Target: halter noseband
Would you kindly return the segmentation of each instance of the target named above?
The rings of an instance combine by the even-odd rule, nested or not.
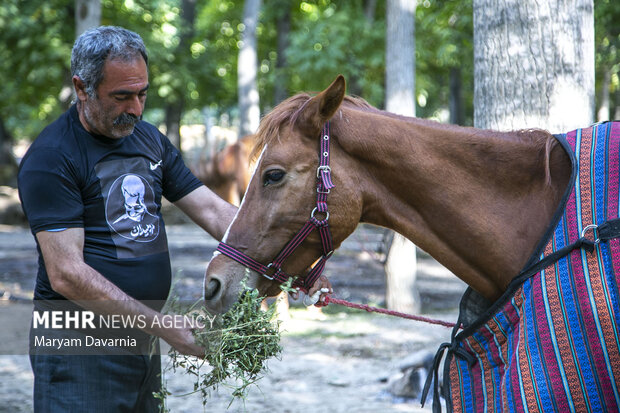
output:
[[[327,196],[334,185],[331,180],[331,170],[329,166],[330,146],[329,121],[324,125],[321,140],[319,159],[319,165],[317,169],[317,197],[316,206],[312,211],[308,220],[292,239],[268,265],[264,265],[226,243],[222,242],[217,246],[217,251],[243,265],[261,274],[270,280],[274,280],[283,283],[293,276],[282,271],[281,267],[286,259],[292,254],[314,229],[318,229],[322,247],[322,255],[303,280],[298,277],[292,285],[309,290],[322,273],[326,263],[333,253],[333,246],[331,233],[328,224],[329,215],[327,203]],[[315,217],[317,212],[325,215],[324,219],[320,220]]]

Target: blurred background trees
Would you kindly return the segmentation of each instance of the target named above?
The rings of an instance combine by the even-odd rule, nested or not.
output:
[[[246,29],[243,19],[245,1],[221,0],[100,0],[100,24],[123,26],[142,34],[150,53],[150,88],[145,117],[162,128],[176,145],[183,148],[179,127],[184,124],[205,124],[205,113],[214,124],[239,125],[238,60]],[[256,27],[256,89],[260,98],[261,117],[284,98],[296,92],[322,90],[340,72],[348,79],[348,93],[361,96],[379,108],[385,108],[385,74],[386,4],[385,0],[272,0],[261,4]],[[43,127],[65,110],[71,99],[69,76],[69,57],[76,33],[76,18],[86,0],[2,0],[0,12],[0,148],[33,140]],[[415,111],[417,116],[468,125],[473,123],[473,54],[472,1],[422,0],[417,2],[415,24],[415,60],[416,64]],[[595,0],[596,72],[596,113],[603,118],[617,117],[620,112],[620,84],[619,80],[620,6],[615,0]]]
[[[474,1],[480,10],[501,13],[491,0],[270,0],[46,0],[1,0],[0,13],[0,185],[14,186],[19,156],[40,131],[71,105],[70,52],[77,34],[94,25],[120,25],[141,34],[150,53],[149,72],[150,85],[145,119],[159,126],[192,164],[213,154],[220,144],[211,131],[218,126],[232,141],[252,132],[257,120],[285,98],[300,91],[321,91],[339,74],[345,75],[349,94],[358,95],[380,109],[464,125],[474,124]],[[603,120],[620,118],[620,3],[616,0],[594,0],[595,92],[585,110]],[[415,246],[396,241],[390,253],[386,269],[388,290],[388,306],[414,312],[419,302],[415,288]],[[514,108],[519,95],[496,96],[498,85],[510,85],[526,72],[510,72],[510,61],[501,57],[504,52],[514,61],[520,59],[514,50],[486,51],[479,44],[477,63],[504,64],[505,71],[494,70],[491,65],[480,72],[476,87],[489,83],[487,97],[493,99],[487,109],[478,101],[478,118],[503,99],[504,106]],[[409,28],[410,41],[389,40],[388,5],[399,5],[414,13],[413,26]],[[592,4],[590,0],[580,0],[561,8],[556,1],[543,4],[548,12],[538,14],[550,20],[571,16],[577,4]],[[195,154],[196,142],[185,142],[190,136],[180,132],[187,125],[202,126],[202,138],[198,140],[199,156]],[[404,102],[391,102],[401,88],[412,89]],[[525,15],[540,20],[531,10],[540,3],[529,1]],[[390,15],[401,30],[400,15]],[[407,57],[402,64],[386,57]],[[556,31],[569,31],[564,26],[552,24]],[[515,22],[525,31],[528,24]],[[476,31],[481,34],[485,28],[479,24]],[[488,38],[501,40],[488,31]],[[553,59],[553,52],[541,57]],[[392,81],[396,88],[386,90]],[[546,123],[527,125],[545,127]],[[193,144],[194,153],[187,153]]]

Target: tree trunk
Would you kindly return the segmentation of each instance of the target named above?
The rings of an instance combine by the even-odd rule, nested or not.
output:
[[[551,132],[563,132],[590,125],[594,118],[594,33],[593,0],[576,0],[569,2],[554,0],[542,2],[534,0],[474,0],[473,6],[474,28],[474,125],[481,128],[505,130],[538,127],[546,128]]]
[[[365,0],[364,3],[364,13],[367,21],[371,24],[374,22],[375,17],[377,0]]]
[[[180,133],[181,121],[183,110],[183,102],[179,101],[174,103],[167,103],[165,110],[165,115],[166,135],[173,145],[180,151],[182,151],[181,142],[181,137]]]
[[[240,48],[238,60],[238,85],[240,124],[239,131],[239,137],[255,133],[258,127],[260,119],[259,96],[257,88],[257,42],[256,31],[258,23],[259,12],[261,7],[261,0],[245,0],[243,22],[245,27],[242,38],[242,44]]]
[[[89,29],[94,28],[99,26],[101,21],[101,0],[75,0],[75,11],[76,33],[76,38]]]
[[[457,67],[450,68],[450,80],[449,84],[450,88],[449,103],[450,123],[458,125],[462,125],[464,121],[464,114],[461,89],[461,70]]]
[[[414,24],[415,10],[415,2],[408,0],[387,0],[386,18],[387,22],[386,45],[386,111],[408,116],[415,116],[415,28]],[[386,304],[389,309],[405,312],[418,312],[420,308],[420,301],[415,282],[417,270],[416,248],[414,244],[396,232],[387,256],[385,267],[386,277]]]
[[[182,137],[180,132],[182,116],[185,109],[185,90],[183,85],[182,89],[176,91],[177,101],[167,102],[165,109],[165,115],[166,135],[173,145],[182,153],[183,148],[182,143]],[[179,43],[177,49],[178,53],[188,56],[190,52],[191,41],[194,35],[194,28],[196,12],[196,0],[182,0],[181,5],[181,11],[180,15],[183,22]]]
[[[611,71],[607,68],[605,68],[602,81],[600,93],[601,99],[600,105],[597,114],[597,121],[603,121],[610,120],[610,93]]]
[[[369,30],[373,27],[376,11],[376,0],[364,0],[363,5],[363,13],[365,21],[365,30]],[[353,95],[362,96],[363,94],[363,89],[360,76],[353,76],[348,79],[347,87],[349,94]],[[363,73],[364,69],[363,64],[356,59],[351,59],[356,63],[351,63],[354,70],[358,73]]]
[[[386,45],[386,110],[392,112],[409,116],[415,116],[415,28],[414,24],[415,10],[415,2],[408,0],[387,0],[386,18],[387,22]]]
[[[387,255],[384,269],[386,274],[386,305],[388,309],[409,313],[416,313],[420,311],[420,297],[416,283],[417,277],[417,264],[416,247],[412,242],[398,233],[395,232]]]
[[[13,187],[17,187],[17,163],[12,153],[12,149],[13,139],[11,135],[4,125],[3,119],[0,116],[0,186],[4,185]]]
[[[101,22],[101,0],[75,0],[74,6],[75,30],[76,39],[87,30],[100,26]],[[70,72],[67,72],[63,79],[63,84],[59,96],[59,100],[62,106],[67,109],[71,106],[72,101],[75,97],[75,92],[73,86]]]
[[[277,80],[274,86],[274,94],[275,106],[287,98],[289,94],[287,89],[288,81],[288,75],[286,71],[286,51],[289,46],[289,39],[291,23],[291,16],[290,5],[287,5],[289,1],[284,1],[277,17],[277,56],[275,69],[277,74]]]
[[[205,128],[204,140],[204,144],[197,159],[210,159],[214,154],[213,150],[214,133],[213,135],[214,118],[214,114],[212,110],[208,107],[203,107],[202,111],[201,111]]]

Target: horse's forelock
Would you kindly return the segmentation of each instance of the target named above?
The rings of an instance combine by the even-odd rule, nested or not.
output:
[[[290,122],[294,122],[297,118],[299,112],[311,98],[310,94],[303,93],[292,96],[279,104],[261,120],[256,136],[256,141],[251,153],[251,158],[256,159],[266,145],[272,142],[280,137],[280,131],[283,125]]]
[[[280,129],[286,124],[295,124],[302,111],[311,99],[312,95],[305,93],[300,93],[285,100],[279,104],[261,120],[256,136],[256,141],[251,153],[251,159],[255,160],[265,146],[270,143],[280,139]],[[366,110],[377,110],[362,98],[350,96],[345,96],[343,103],[344,105],[351,106],[357,109]]]

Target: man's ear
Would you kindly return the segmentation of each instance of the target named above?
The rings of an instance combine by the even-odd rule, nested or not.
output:
[[[72,78],[72,82],[76,93],[77,99],[81,101],[85,101],[86,100],[88,96],[87,94],[85,85],[81,78],[80,78],[76,75],[75,74]]]

